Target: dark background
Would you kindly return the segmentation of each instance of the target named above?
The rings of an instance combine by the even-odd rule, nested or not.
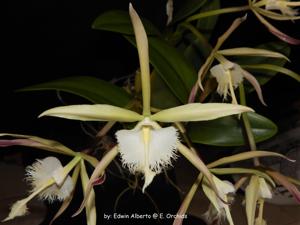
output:
[[[94,141],[85,135],[78,122],[52,118],[36,119],[38,115],[44,110],[61,104],[54,92],[39,92],[15,93],[14,90],[30,85],[69,76],[88,75],[108,80],[127,75],[135,71],[138,66],[136,50],[124,39],[120,35],[108,32],[92,30],[90,25],[97,16],[103,12],[112,9],[120,9],[127,10],[129,1],[123,0],[37,0],[2,0],[0,4],[4,17],[2,21],[0,50],[1,62],[0,100],[1,104],[0,115],[0,132],[11,132],[35,135],[60,141],[76,150],[82,149]],[[250,95],[250,103],[260,112],[278,122],[286,115],[287,109],[299,99],[299,84],[290,78],[283,75],[277,75],[273,80],[263,87],[264,96],[269,108],[262,107],[258,102],[255,95]],[[278,39],[270,34],[265,30],[250,13],[247,20],[224,46],[254,46],[262,41],[273,41]],[[141,0],[132,2],[140,15],[149,19],[159,28],[163,28],[166,21],[165,10],[166,1]],[[154,185],[151,193],[159,193],[155,198],[165,197],[160,204],[166,208],[175,211],[178,207],[179,202],[177,192],[169,187],[162,188]],[[220,17],[217,27],[212,37],[212,43],[215,43],[217,37],[226,29],[237,14]],[[281,29],[294,36],[300,38],[299,22],[288,22],[282,23],[276,23]],[[290,57],[292,62],[286,66],[295,71],[300,71],[299,60],[300,48],[292,46],[292,53]],[[113,183],[111,187],[119,190],[125,184]],[[105,194],[108,203],[110,198],[116,198],[115,193]],[[36,154],[32,153],[28,156],[27,162],[34,159]],[[122,207],[126,209],[129,199],[124,201]],[[144,197],[139,197],[135,200],[140,204]],[[247,1],[234,1],[234,4],[242,4]],[[68,95],[62,95],[67,99],[74,100]],[[2,156],[10,153],[1,153]],[[130,206],[136,206],[131,202]],[[145,208],[150,207],[144,204]]]
[[[61,104],[57,99],[55,92],[39,92],[15,93],[14,90],[30,85],[63,77],[83,75],[94,76],[108,80],[127,75],[135,71],[138,65],[136,50],[118,34],[91,29],[91,24],[96,17],[103,12],[112,9],[120,9],[127,10],[129,1],[121,0],[95,0],[81,1],[61,0],[57,1],[49,0],[42,1],[34,0],[26,1],[16,0],[12,1],[5,0],[1,1],[4,18],[1,30],[1,86],[0,90],[1,104],[0,131],[6,131],[22,133],[44,134],[56,138],[63,126],[56,124],[57,119],[36,119],[37,115],[46,109]],[[278,74],[275,79],[263,87],[264,95],[269,107],[265,109],[255,102],[257,108],[277,119],[273,109],[288,107],[289,103],[299,96],[299,85],[290,78]],[[225,46],[254,46],[262,41],[273,41],[278,39],[269,34],[263,26],[249,12],[248,19],[232,36]],[[163,28],[166,20],[165,11],[165,1],[131,1],[140,15],[149,19],[158,27]],[[236,16],[240,14],[221,16],[212,37],[212,43],[215,43],[216,38],[225,30]],[[299,22],[293,23],[288,21],[284,23],[275,23],[280,29],[294,36],[300,37]],[[291,63],[286,65],[289,68],[299,72],[299,47],[292,46]],[[246,1],[240,0],[231,4],[242,4]],[[59,119],[59,123],[76,124],[72,122],[63,122]],[[67,129],[70,133],[74,129]]]

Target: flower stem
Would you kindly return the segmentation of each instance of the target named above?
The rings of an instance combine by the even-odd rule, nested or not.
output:
[[[255,151],[257,150],[256,145],[255,139],[253,134],[251,126],[247,113],[242,113],[242,119],[245,129],[248,141],[251,151]],[[240,103],[241,105],[245,105],[246,107],[246,100],[244,86],[242,83],[239,85]],[[257,158],[253,158],[254,164],[255,166],[259,166],[260,164],[259,159]]]
[[[196,37],[198,41],[202,44],[204,57],[207,57],[212,49],[212,47],[208,41],[202,33],[195,27],[191,24],[187,22],[184,22],[179,25],[187,29]]]
[[[240,12],[249,10],[250,9],[249,5],[244,5],[246,6],[232,7],[225,8],[214,10],[208,11],[197,14],[190,17],[186,19],[186,22],[190,22],[196,20],[197,20],[208,17],[224,14],[236,12]]]

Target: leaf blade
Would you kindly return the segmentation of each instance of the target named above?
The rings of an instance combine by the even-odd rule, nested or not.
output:
[[[94,77],[86,76],[75,76],[73,77],[69,77],[52,81],[30,86],[17,90],[18,91],[36,91],[51,90],[62,91],[77,95],[82,97],[94,103],[98,103],[110,104],[118,106],[124,106],[128,104],[132,97],[126,91],[119,87],[108,82]]]
[[[189,124],[188,129],[188,133],[190,137],[193,142],[198,143],[215,146],[241,146],[245,144],[245,140],[243,134],[242,128],[240,125],[240,121],[234,116],[227,117],[221,118],[211,121],[200,122],[194,123]],[[256,142],[260,142],[268,139],[274,136],[277,132],[277,126],[271,120],[256,113],[247,113],[249,118]],[[226,133],[226,135],[223,134]]]

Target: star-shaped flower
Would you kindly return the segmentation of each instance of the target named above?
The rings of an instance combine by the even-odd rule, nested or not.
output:
[[[152,115],[150,109],[150,72],[148,48],[148,40],[142,22],[130,3],[129,11],[135,34],[140,64],[143,101],[143,112],[142,114],[126,109],[110,105],[97,104],[93,105],[75,105],[52,108],[42,113],[40,116],[51,116],[84,121],[108,121],[131,122],[138,122],[133,130],[121,130],[116,133],[118,144],[117,148],[121,155],[123,165],[129,168],[130,172],[134,173],[138,172],[144,174],[144,182],[143,191],[150,184],[156,174],[160,173],[162,169],[171,164],[172,159],[174,159],[177,149],[202,171],[206,175],[214,187],[213,182],[206,167],[200,159],[194,159],[195,155],[190,153],[189,149],[182,145],[178,140],[178,131],[173,127],[161,128],[158,122],[170,123],[175,122],[202,121],[215,119],[221,117],[244,112],[254,111],[246,106],[218,103],[210,103],[204,104],[196,103],[188,104],[164,110]]]

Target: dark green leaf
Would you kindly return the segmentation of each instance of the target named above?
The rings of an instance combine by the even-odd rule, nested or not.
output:
[[[188,133],[190,137],[193,142],[198,143],[209,145],[218,146],[240,146],[245,145],[245,140],[241,126],[241,122],[235,115],[226,117],[210,121],[193,123],[190,123],[188,129]],[[272,121],[267,118],[255,113],[248,113],[249,120],[255,137],[256,142],[260,142],[269,139],[277,133],[277,127]]]
[[[93,22],[92,27],[93,29],[108,30],[106,31],[118,32],[123,34],[132,35],[134,34],[132,25],[128,12],[119,10],[114,10],[116,11],[109,11],[104,13],[97,17],[95,21]],[[155,26],[152,25],[148,20],[144,19],[142,19],[143,24],[148,35],[160,35],[160,33]]]
[[[187,103],[189,93],[197,79],[197,74],[192,65],[173,47],[163,40],[158,37],[148,37],[149,41],[149,53],[150,61],[153,66],[157,72],[172,91],[175,96],[183,103]],[[135,45],[135,40],[133,36],[125,36],[131,43]]]
[[[150,61],[155,69],[177,98],[183,103],[187,101],[189,93],[197,78],[197,74],[193,67],[177,50],[162,39],[154,36],[148,37],[149,41],[149,47]],[[97,18],[97,22],[94,23],[93,28],[103,30],[118,32],[124,34],[128,34],[133,35],[132,25],[128,16],[127,13],[117,11],[106,13]],[[150,23],[144,23],[143,21],[145,27],[149,34],[151,34],[152,26]],[[135,44],[135,40],[134,36],[125,35],[125,37],[133,44]]]
[[[196,26],[200,31],[202,33],[205,35],[207,39],[209,39],[216,25],[218,18],[217,14],[216,16],[206,17],[208,18],[203,18],[197,21],[197,25]],[[212,11],[213,10],[220,9],[220,0],[211,0],[207,2],[206,3],[201,9],[200,12]]]
[[[210,16],[212,17],[203,18],[197,21],[196,27],[195,27],[198,31],[204,38],[200,39],[195,35],[189,32],[184,35],[184,40],[179,44],[178,48],[184,52],[184,56],[191,62],[192,62],[195,68],[198,69],[200,68],[208,54],[209,54],[211,49],[207,46],[209,42],[208,41],[215,26],[218,20],[218,16]],[[220,8],[220,4],[219,0],[212,0],[214,1],[209,1],[205,3],[203,7],[201,8],[200,12],[203,12],[218,9]]]
[[[174,14],[172,23],[178,22],[179,21],[185,18],[195,12],[204,5],[207,1],[208,0],[190,0],[186,1],[182,1],[178,2],[178,5],[174,5]]]
[[[74,77],[70,77],[48,82],[31,86],[17,90],[20,91],[30,91],[51,90],[62,91],[74,94],[85,98],[94,103],[99,103],[110,104],[118,106],[126,106],[129,102],[131,98],[129,94],[123,89],[108,82],[98,79],[94,77],[86,76],[78,76]]]
[[[162,78],[155,73],[152,73],[151,80],[151,106],[156,108],[163,109],[174,107],[180,105],[179,101],[174,95],[169,88],[162,79]]]

